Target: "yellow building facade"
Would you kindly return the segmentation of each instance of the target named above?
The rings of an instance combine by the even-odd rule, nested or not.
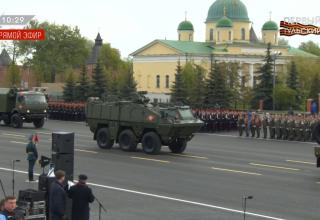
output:
[[[155,40],[132,53],[133,63],[134,77],[137,82],[137,87],[139,91],[147,91],[147,95],[152,101],[167,102],[170,100],[170,89],[174,81],[176,72],[177,62],[180,61],[182,66],[187,62],[191,61],[202,66],[206,69],[209,70],[212,55],[216,62],[237,62],[240,68],[239,73],[240,77],[244,76],[248,76],[249,80],[249,86],[253,86],[255,82],[255,72],[264,62],[267,44],[271,42],[271,50],[273,54],[277,54],[276,65],[276,73],[279,74],[286,72],[286,64],[292,56],[314,56],[297,49],[286,46],[278,45],[278,36],[279,32],[278,25],[274,22],[270,20],[265,23],[261,29],[262,38],[258,39],[249,19],[246,6],[239,0],[216,0],[209,9],[205,25],[206,34],[203,42],[194,42],[194,28],[191,22],[186,20],[181,22],[178,26],[177,31],[178,36],[176,40]]]

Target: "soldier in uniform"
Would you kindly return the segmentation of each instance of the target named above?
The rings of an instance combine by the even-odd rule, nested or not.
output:
[[[282,117],[281,123],[282,133],[281,131],[282,135],[282,139],[284,140],[287,140],[288,138],[288,115],[287,117],[286,115]]]
[[[245,128],[245,124],[244,117],[241,113],[239,116],[238,124],[239,136],[242,137],[244,128]]]
[[[281,120],[279,115],[275,115],[275,129],[276,139],[280,139],[281,137],[281,130],[280,123],[281,125]]]
[[[289,130],[288,136],[288,140],[292,141],[293,139],[294,141],[295,135],[295,121],[293,116],[291,115],[289,116],[288,125],[288,132]]]
[[[256,133],[256,137],[259,138],[260,138],[261,124],[261,120],[259,116],[257,115],[255,115],[255,119]]]
[[[302,125],[300,115],[297,117],[296,116],[295,125],[295,140],[297,141],[301,141],[302,135]]]
[[[269,127],[270,139],[274,139],[275,137],[275,120],[273,115],[270,115],[269,122],[268,121]]]
[[[246,137],[249,137],[249,121],[248,114],[246,114],[244,119],[245,125],[245,129]]]
[[[264,139],[266,139],[268,134],[267,128],[268,126],[268,119],[266,114],[264,114],[262,122],[263,136]]]
[[[255,121],[255,113],[252,113],[250,123],[251,136],[252,138],[255,137],[255,132],[256,128]]]

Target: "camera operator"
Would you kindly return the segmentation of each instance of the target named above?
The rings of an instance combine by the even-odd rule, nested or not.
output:
[[[17,206],[16,203],[16,198],[13,196],[9,196],[5,198],[4,203],[3,209],[0,213],[0,220],[24,220],[24,219],[23,215],[18,214],[15,210]]]

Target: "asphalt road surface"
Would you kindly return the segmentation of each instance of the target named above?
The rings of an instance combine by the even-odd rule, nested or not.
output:
[[[19,189],[37,188],[37,183],[27,183],[27,165],[25,151],[25,146],[30,133],[37,131],[40,136],[40,141],[38,149],[40,155],[50,156],[51,148],[51,133],[55,131],[66,131],[75,132],[75,176],[81,173],[88,174],[90,185],[95,194],[107,209],[107,213],[102,212],[102,219],[127,220],[173,219],[182,220],[224,220],[243,219],[242,201],[244,196],[253,196],[252,200],[247,200],[247,220],[270,219],[315,220],[320,218],[320,201],[319,197],[320,181],[320,169],[315,168],[315,159],[313,149],[314,143],[306,143],[246,138],[238,138],[235,133],[205,134],[197,134],[189,144],[185,153],[181,155],[171,154],[167,147],[163,147],[160,155],[151,156],[140,152],[123,152],[116,146],[111,150],[100,150],[92,139],[92,135],[84,123],[56,121],[47,121],[43,129],[36,130],[30,125],[25,124],[23,129],[14,129],[0,125],[0,178],[4,184],[7,194],[12,194],[12,178],[11,161],[16,158],[21,160],[16,166],[16,195]],[[91,219],[98,219],[98,204],[91,204]],[[41,168],[37,167],[36,172],[41,174]]]

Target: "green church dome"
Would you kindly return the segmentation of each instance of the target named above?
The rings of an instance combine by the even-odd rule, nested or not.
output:
[[[247,9],[245,5],[239,0],[216,0],[210,7],[208,12],[208,16],[207,17],[206,22],[215,21],[216,21],[222,17],[225,16],[232,20],[246,21],[250,21],[249,20]]]
[[[277,31],[278,29],[278,25],[273,21],[269,21],[267,22],[263,25],[262,30],[273,30]]]
[[[181,22],[178,27],[178,30],[181,31],[194,31],[194,29],[193,25],[190,21],[186,21],[186,20],[182,22]]]
[[[219,27],[232,27],[233,25],[233,23],[228,17],[224,16],[220,19],[219,19],[216,26]]]

